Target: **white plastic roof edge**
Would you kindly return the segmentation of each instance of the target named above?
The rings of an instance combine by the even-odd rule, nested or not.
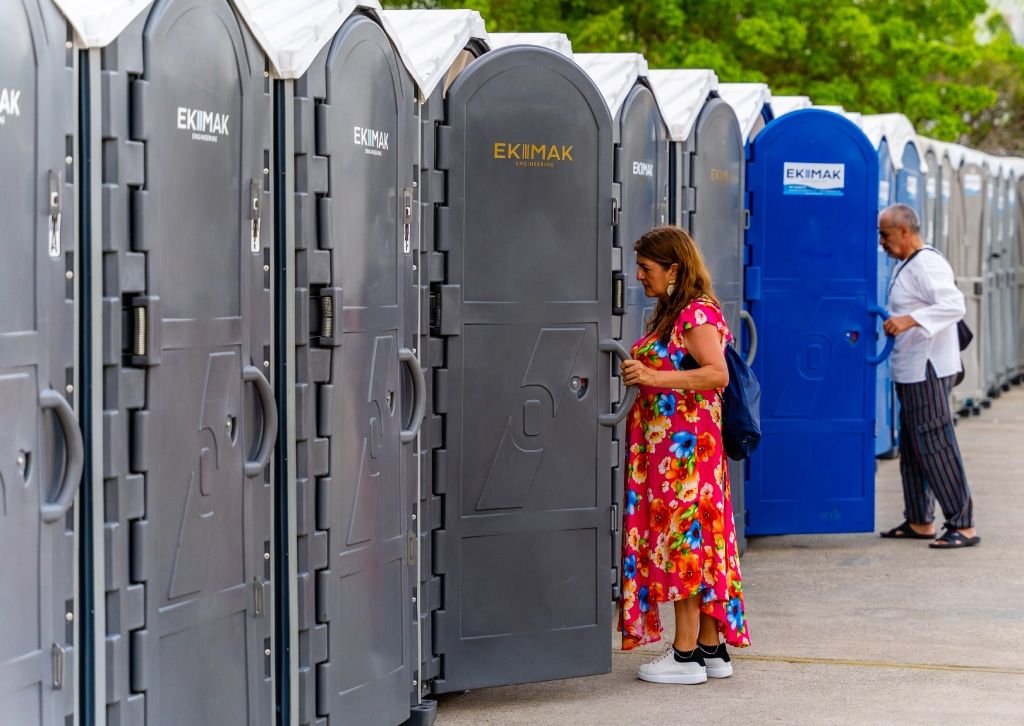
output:
[[[491,49],[501,48],[516,45],[529,45],[547,48],[559,53],[568,58],[574,57],[571,41],[566,34],[553,32],[535,32],[531,33],[493,33],[489,34]]]
[[[773,116],[777,118],[787,113],[798,110],[810,108],[814,105],[808,96],[776,96],[772,95],[771,104]]]
[[[967,147],[960,147],[963,151],[963,165],[973,164],[979,166],[988,166],[989,156],[980,151]]]
[[[917,143],[917,135],[913,125],[905,115],[898,113],[866,115],[862,117],[862,127],[866,132],[869,127],[876,133],[880,132],[888,142],[893,166],[895,170],[899,170],[903,167],[902,154],[907,144],[913,145],[917,151],[921,162],[921,172],[926,173],[928,169],[924,156],[924,150]]]
[[[152,4],[153,0],[53,0],[74,29],[80,43],[87,48],[103,48],[111,42],[140,14]]]
[[[748,141],[749,136],[762,112],[763,106],[770,105],[772,97],[770,89],[767,84],[759,83],[723,83],[718,85],[718,93],[733,109],[739,120],[744,143]]]
[[[639,77],[647,77],[649,72],[647,61],[642,54],[634,53],[586,53],[574,55],[574,59],[592,79],[604,98],[613,118],[616,118],[625,100]]]
[[[470,10],[383,10],[382,15],[384,26],[401,54],[423,97],[429,97],[448,71],[459,55],[472,40],[477,40],[490,47],[489,37],[486,31],[484,21],[479,12]]]
[[[293,79],[301,77],[308,69],[322,49],[328,44],[347,19],[360,7],[370,10],[380,19],[381,6],[379,0],[230,0],[243,19],[271,62],[276,78]]]
[[[676,142],[684,141],[688,138],[699,113],[707,99],[708,94],[718,89],[718,77],[714,71],[707,69],[673,69],[669,70],[650,70],[648,77],[665,121],[668,126],[670,139]]]

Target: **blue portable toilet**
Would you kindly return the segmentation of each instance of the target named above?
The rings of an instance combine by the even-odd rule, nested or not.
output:
[[[769,123],[750,145],[747,172],[751,217],[746,239],[751,255],[745,298],[760,334],[761,346],[752,368],[762,384],[762,444],[750,460],[747,498],[749,534],[817,533],[871,531],[874,525],[874,426],[877,377],[875,368],[889,355],[891,340],[883,348],[873,333],[884,311],[877,305],[878,264],[875,246],[879,159],[875,148],[853,122],[834,113],[811,109],[792,112]]]

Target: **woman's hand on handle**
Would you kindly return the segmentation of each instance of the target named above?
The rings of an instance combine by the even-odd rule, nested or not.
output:
[[[628,360],[622,362],[620,367],[622,380],[627,385],[650,386],[655,386],[656,382],[657,372],[646,366],[643,362],[636,360]]]

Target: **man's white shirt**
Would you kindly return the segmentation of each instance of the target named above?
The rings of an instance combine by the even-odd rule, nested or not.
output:
[[[945,258],[931,246],[926,246],[921,252],[896,267],[890,282],[889,311],[892,316],[910,315],[919,324],[897,335],[891,357],[892,379],[898,383],[916,383],[926,380],[927,363],[931,361],[937,377],[943,378],[957,374],[961,369],[960,351],[956,324],[965,314],[964,296],[955,284],[954,272]]]

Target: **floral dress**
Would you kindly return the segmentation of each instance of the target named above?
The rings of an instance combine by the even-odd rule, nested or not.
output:
[[[624,500],[623,579],[620,624],[624,650],[659,641],[662,630],[657,603],[685,599],[700,594],[701,611],[713,617],[729,646],[749,646],[728,472],[721,437],[721,391],[672,390],[642,386],[628,418],[628,448]],[[715,326],[726,345],[732,338],[718,306],[707,300],[696,300],[681,311],[666,346],[651,333],[635,343],[631,355],[653,369],[680,368],[687,352],[683,339],[684,330],[706,324]]]

